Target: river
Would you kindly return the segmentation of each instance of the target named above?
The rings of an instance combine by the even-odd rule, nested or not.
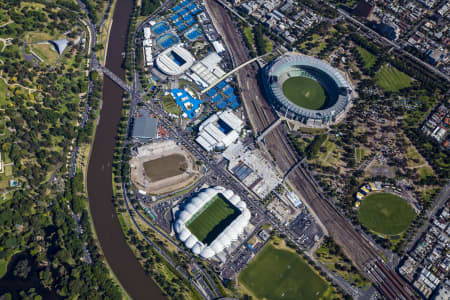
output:
[[[107,261],[116,276],[129,295],[134,299],[145,299],[160,300],[167,299],[162,293],[160,289],[151,278],[147,276],[126,241],[123,233],[112,202],[112,164],[116,133],[116,129],[121,116],[123,90],[108,78],[104,77],[103,104],[100,114],[100,118],[96,133],[88,168],[87,185],[91,213],[93,218],[96,233]],[[133,0],[118,0],[115,8],[112,27],[110,33],[106,63],[106,67],[123,79],[124,71],[121,66],[123,61],[122,53],[125,49],[128,24],[130,20],[133,4]]]

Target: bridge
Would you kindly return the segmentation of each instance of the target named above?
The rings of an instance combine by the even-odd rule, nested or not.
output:
[[[110,70],[104,66],[100,64],[97,60],[92,60],[92,68],[100,72],[101,72],[109,78],[124,90],[130,93],[133,91],[132,87],[130,86],[118,76]]]
[[[270,125],[270,126],[263,130],[257,138],[257,141],[258,143],[262,141],[267,134],[269,133],[280,124],[283,119],[283,118],[280,117]]]
[[[294,164],[285,174],[283,177],[283,182],[285,182],[285,180],[289,177],[292,172],[302,164],[305,159],[304,157],[303,159]]]
[[[200,95],[202,95],[211,89],[215,86],[220,82],[233,74],[241,69],[257,60],[266,56],[272,53],[273,51],[260,56],[254,58],[240,65],[227,73],[220,78],[215,81],[208,87],[204,89],[200,92]]]

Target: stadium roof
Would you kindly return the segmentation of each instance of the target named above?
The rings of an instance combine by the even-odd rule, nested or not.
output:
[[[132,133],[132,137],[134,138],[145,139],[151,139],[156,138],[157,134],[157,128],[158,120],[149,116],[148,112],[144,111],[145,110],[140,110],[137,117],[135,118],[134,125]]]
[[[181,44],[177,44],[165,50],[157,56],[156,61],[158,68],[164,73],[168,75],[173,76],[178,75],[183,73],[190,68],[195,61],[195,59],[189,51],[183,48]]]
[[[244,201],[232,191],[220,186],[208,188],[202,191],[196,196],[190,199],[178,216],[174,224],[174,228],[180,240],[195,254],[207,259],[212,257],[221,252],[226,248],[242,234],[245,228],[249,223],[251,215]],[[242,212],[208,245],[203,244],[194,234],[192,234],[185,224],[209,202],[219,193],[223,195],[231,204]]]
[[[342,73],[325,62],[315,58],[302,55],[295,53],[290,53],[279,58],[267,67],[264,73],[265,78],[264,82],[266,91],[271,99],[280,104],[286,110],[306,118],[317,119],[331,118],[342,113],[345,109],[351,98],[351,86]],[[292,75],[293,76],[302,76],[311,77],[319,82],[324,88],[329,96],[333,95],[335,99],[334,103],[330,106],[323,109],[315,110],[309,109],[296,105],[285,96],[282,87],[282,83],[291,76],[290,72],[297,72],[301,73],[304,68],[303,75]]]

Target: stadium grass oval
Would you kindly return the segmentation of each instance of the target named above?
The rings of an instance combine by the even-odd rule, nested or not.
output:
[[[399,234],[405,231],[416,215],[411,206],[402,198],[390,193],[375,193],[364,198],[361,203],[358,214],[359,220],[364,226],[380,234],[391,235]]]
[[[326,93],[323,87],[315,80],[305,77],[298,76],[300,77],[293,77],[288,79],[284,82],[282,87],[284,95],[292,102],[297,105],[304,108],[314,110],[320,109],[325,106],[327,99]]]

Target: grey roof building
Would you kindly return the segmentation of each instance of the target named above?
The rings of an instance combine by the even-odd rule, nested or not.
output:
[[[138,139],[153,139],[157,137],[157,132],[158,120],[150,116],[149,112],[141,109],[138,113],[134,120],[134,124],[132,133],[132,137]]]

